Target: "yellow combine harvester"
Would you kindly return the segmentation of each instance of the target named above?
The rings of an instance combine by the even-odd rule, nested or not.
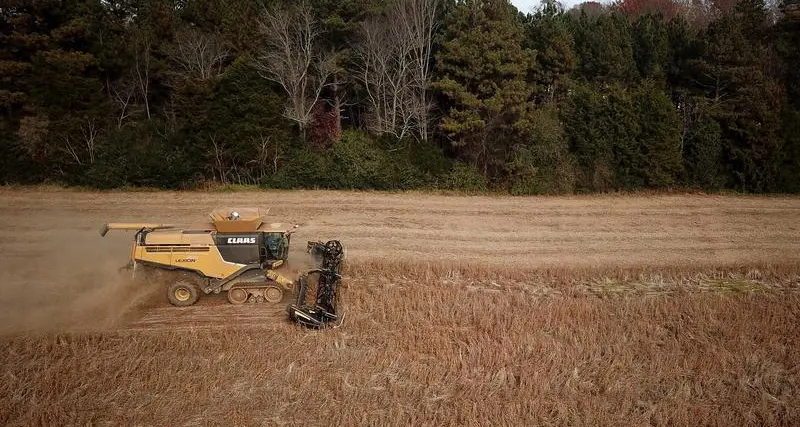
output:
[[[100,233],[103,237],[111,230],[136,230],[131,253],[131,265],[134,269],[141,268],[165,272],[171,277],[167,291],[168,300],[175,306],[188,306],[194,304],[204,294],[227,292],[228,301],[234,304],[253,302],[279,303],[283,299],[284,291],[295,291],[297,296],[295,303],[289,306],[288,312],[292,319],[309,326],[320,326],[339,317],[336,313],[337,291],[340,280],[339,270],[344,250],[338,241],[320,242],[308,242],[307,250],[321,265],[298,276],[286,267],[291,236],[298,226],[284,223],[271,223],[266,221],[267,212],[256,208],[231,209],[227,208],[214,210],[210,215],[211,222],[187,226],[151,223],[108,223],[101,228]]]

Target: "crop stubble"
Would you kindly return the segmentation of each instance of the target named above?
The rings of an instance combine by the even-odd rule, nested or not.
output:
[[[241,193],[103,193],[50,190],[0,189],[0,229],[5,237],[0,243],[0,327],[5,347],[0,375],[0,424],[287,425],[536,425],[728,425],[745,424],[791,425],[800,423],[800,298],[797,291],[800,254],[800,199],[709,196],[594,196],[559,198],[467,197],[433,195],[309,191]],[[282,306],[228,306],[220,295],[184,310],[166,306],[159,286],[134,284],[115,270],[126,261],[130,233],[100,238],[95,232],[101,222],[143,220],[161,222],[202,221],[211,207],[270,205],[270,216],[304,225],[293,239],[297,258],[305,239],[339,238],[348,246],[345,299],[347,314],[343,327],[322,332],[306,331],[284,322]]]

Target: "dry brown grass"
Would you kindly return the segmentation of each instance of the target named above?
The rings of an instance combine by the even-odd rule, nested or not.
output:
[[[478,197],[328,192],[214,193],[104,193],[0,188],[0,254],[0,343],[0,425],[641,425],[800,425],[800,199],[679,195],[546,198]],[[274,216],[305,224],[294,240],[340,238],[349,246],[344,297],[347,315],[342,327],[315,333],[287,323],[281,307],[227,305],[223,296],[210,297],[185,310],[166,306],[158,284],[134,284],[115,272],[127,255],[128,234],[100,240],[95,231],[101,221],[200,219],[211,206],[272,204]]]
[[[8,337],[4,344],[0,389],[0,425],[486,425],[797,425],[800,421],[800,341],[798,337],[800,297],[797,292],[680,294],[669,297],[539,298],[520,292],[475,291],[456,284],[430,283],[408,284],[389,283],[349,289],[344,327],[314,333],[270,318],[263,326],[138,331]]]
[[[343,274],[353,277],[372,277],[391,276],[425,281],[446,278],[462,278],[481,281],[504,281],[545,283],[552,286],[567,285],[596,280],[627,282],[661,280],[670,282],[720,280],[725,278],[788,283],[800,280],[800,263],[792,262],[783,262],[765,263],[755,262],[714,266],[698,264],[691,265],[677,265],[666,267],[617,267],[607,266],[590,268],[550,267],[531,268],[523,266],[487,265],[472,263],[386,259],[367,259],[363,260],[344,262]]]

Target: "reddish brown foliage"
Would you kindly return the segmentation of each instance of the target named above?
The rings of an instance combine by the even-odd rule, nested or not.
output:
[[[580,11],[585,12],[588,17],[594,17],[602,14],[606,12],[607,10],[605,6],[602,3],[594,1],[589,1],[580,4],[574,7],[574,9]]]
[[[671,19],[677,15],[681,8],[681,4],[673,0],[622,0],[615,3],[614,7],[626,14],[635,18],[647,14],[660,14],[666,19]]]
[[[316,150],[322,150],[330,147],[341,138],[342,130],[341,125],[340,112],[330,107],[324,102],[319,102],[314,107],[312,114],[313,118],[309,128],[309,142]]]

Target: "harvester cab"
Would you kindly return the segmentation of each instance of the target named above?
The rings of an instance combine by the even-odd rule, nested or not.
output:
[[[298,226],[279,223],[267,224],[264,220],[268,211],[262,211],[258,209],[217,209],[210,214],[216,232],[214,236],[215,242],[224,259],[231,261],[249,265],[258,263],[267,268],[280,266],[288,257],[289,246],[291,235]]]
[[[100,233],[104,237],[109,230],[131,230],[136,232],[131,251],[131,266],[167,277],[170,284],[167,289],[168,300],[175,306],[188,306],[193,304],[204,294],[225,292],[231,304],[256,303],[278,303],[284,300],[284,291],[294,291],[297,297],[289,309],[290,318],[306,326],[319,327],[338,319],[336,308],[338,286],[340,282],[339,272],[343,251],[339,241],[319,242],[308,242],[307,250],[317,262],[318,267],[302,273],[295,272],[287,265],[291,236],[299,226],[290,224],[267,222],[267,211],[255,208],[225,208],[214,210],[210,215],[210,222],[186,226],[155,223],[108,223],[101,228]]]

